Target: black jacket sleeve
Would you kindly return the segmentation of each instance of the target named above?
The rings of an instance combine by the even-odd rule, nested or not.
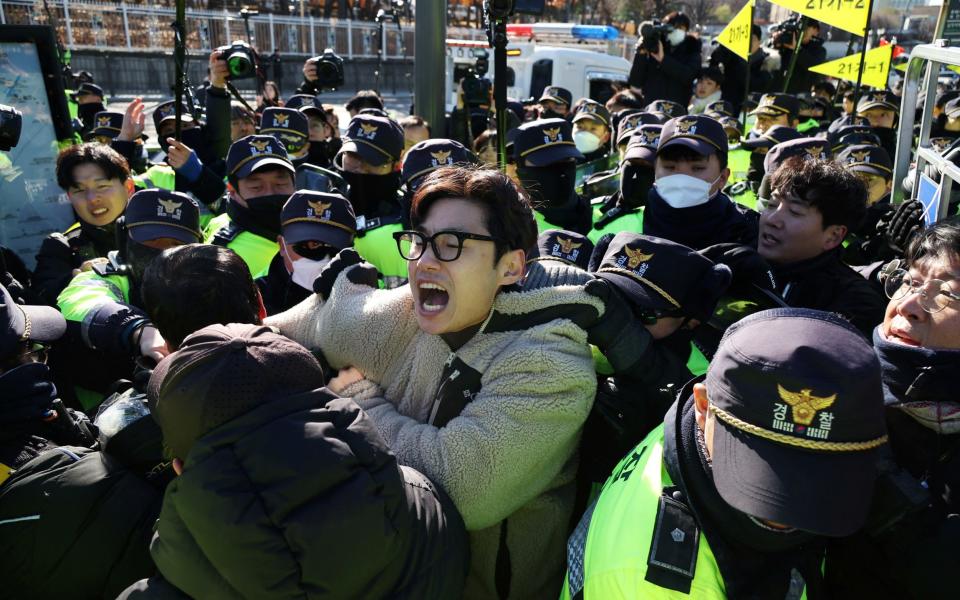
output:
[[[32,280],[32,288],[43,303],[52,306],[57,307],[57,298],[60,293],[69,283],[73,276],[73,269],[77,267],[74,263],[74,256],[68,240],[63,234],[53,233],[44,239],[36,258],[36,265]]]
[[[701,42],[691,36],[687,36],[683,43],[672,51],[665,51],[661,66],[661,70],[669,77],[683,85],[691,85],[701,67]]]
[[[207,91],[206,98],[206,117],[207,121],[204,130],[207,147],[203,153],[198,149],[199,158],[205,163],[211,163],[225,158],[231,145],[231,128],[230,95],[226,90],[210,86]]]
[[[185,177],[177,177],[177,191],[188,191],[192,193],[215,214],[223,213],[222,201],[226,186],[222,175],[212,168],[204,164],[200,177],[195,182],[188,182]]]
[[[628,79],[628,84],[632,87],[643,88],[646,79],[647,71],[652,60],[649,55],[636,52]]]

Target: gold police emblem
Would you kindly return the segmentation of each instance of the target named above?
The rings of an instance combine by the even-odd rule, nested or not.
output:
[[[559,137],[561,129],[560,127],[556,127],[549,129],[543,129],[544,133],[548,138],[552,142],[556,142]]]
[[[289,118],[289,114],[278,113],[273,115],[274,127],[284,127],[287,125]]]
[[[806,153],[813,159],[821,159],[824,148],[823,146],[812,146],[805,149]]]
[[[565,238],[558,236],[557,239],[557,243],[559,244],[561,251],[565,254],[570,254],[574,250],[579,248],[582,246],[582,242],[576,243],[571,239]]]
[[[361,129],[366,136],[373,136],[378,129],[378,125],[373,124],[361,123],[360,125]]]
[[[251,141],[250,144],[256,151],[256,153],[259,153],[267,151],[270,144],[270,140],[257,140],[255,141]]]
[[[178,202],[170,199],[163,199],[159,199],[159,203],[167,215],[168,214],[173,214],[182,206],[182,202]]]
[[[695,133],[697,123],[696,119],[682,119],[677,122],[677,134],[691,134]]]
[[[658,143],[659,137],[659,132],[655,131],[642,131],[643,138],[646,144],[655,145]]]
[[[641,264],[651,259],[654,255],[654,253],[644,254],[641,249],[633,249],[628,246],[624,246],[624,251],[628,258],[627,265],[630,270],[635,269]]]
[[[870,150],[864,150],[862,151],[853,151],[849,154],[852,160],[849,162],[869,162]]]
[[[778,392],[781,399],[791,407],[793,421],[799,425],[810,425],[816,415],[817,411],[825,409],[833,405],[838,394],[834,394],[824,397],[819,397],[812,395],[812,389],[803,389],[799,392],[791,392],[778,384]]]
[[[102,116],[97,118],[98,127],[108,127],[110,124],[110,118],[107,116]]]
[[[308,200],[308,205],[314,210],[315,214],[321,214],[332,206],[332,202],[328,203],[324,203],[321,201],[316,201]]]
[[[451,151],[443,151],[431,152],[431,156],[436,160],[438,164],[445,164],[450,162]]]

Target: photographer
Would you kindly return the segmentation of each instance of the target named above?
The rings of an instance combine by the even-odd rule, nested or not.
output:
[[[318,95],[324,90],[331,90],[342,86],[344,82],[343,59],[327,47],[322,55],[306,60],[302,69],[304,80],[295,93],[299,94]]]
[[[785,83],[797,44],[797,39],[802,27],[802,37],[800,41],[800,47],[793,73],[790,79],[786,93],[801,93],[810,90],[811,86],[823,77],[809,71],[808,68],[822,63],[826,60],[826,50],[820,37],[820,25],[818,21],[794,18],[779,24],[773,28],[771,43],[774,49],[778,50],[781,58],[781,65],[773,84],[772,89],[782,90]]]
[[[747,62],[722,45],[718,44],[711,54],[709,64],[710,68],[719,69],[724,75],[724,80],[721,85],[722,97],[733,105],[735,114],[739,114],[744,98],[744,91],[746,84],[747,66],[749,62],[750,76],[750,92],[768,92],[776,62],[772,53],[766,52],[761,45],[761,30],[759,26],[751,25],[751,33],[750,54]]]
[[[628,82],[633,91],[642,95],[646,101],[669,100],[686,106],[689,100],[692,83],[701,66],[701,41],[687,33],[690,27],[690,19],[683,12],[672,12],[664,19],[662,24],[658,21],[646,22],[641,25],[641,34],[636,47],[636,53]]]

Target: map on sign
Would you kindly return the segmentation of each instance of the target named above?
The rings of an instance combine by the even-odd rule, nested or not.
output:
[[[864,35],[867,24],[867,18],[870,0],[771,0],[771,2],[807,17],[821,21],[860,36]]]
[[[0,103],[16,108],[22,113],[22,129],[19,144],[8,152],[0,152],[0,244],[10,248],[32,268],[35,255],[43,238],[53,231],[64,231],[73,221],[72,207],[56,182],[57,141],[36,45],[28,42],[0,43]]]

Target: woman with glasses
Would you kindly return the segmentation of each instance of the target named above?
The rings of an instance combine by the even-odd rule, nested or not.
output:
[[[873,342],[881,365],[889,436],[888,459],[867,531],[835,547],[826,570],[836,597],[905,598],[956,598],[956,577],[960,564],[960,445],[960,221],[956,218],[934,225],[915,238],[906,252],[906,259],[887,264],[880,275],[889,302],[883,322],[873,332]]]
[[[393,290],[376,290],[364,264],[342,266],[351,250],[343,251],[313,285],[321,291],[294,308],[267,321],[308,348],[318,349],[341,374],[330,383],[331,389],[353,399],[369,414],[400,463],[420,470],[450,495],[471,534],[471,562],[466,597],[534,598],[557,597],[563,577],[564,547],[573,506],[577,447],[581,430],[592,404],[596,383],[585,331],[557,313],[575,305],[595,314],[604,312],[602,303],[576,285],[519,292],[526,268],[526,250],[534,246],[537,230],[527,198],[510,178],[490,168],[443,167],[428,175],[412,198],[411,229],[395,233],[398,251],[408,264],[409,283]],[[330,275],[342,268],[331,288]]]

